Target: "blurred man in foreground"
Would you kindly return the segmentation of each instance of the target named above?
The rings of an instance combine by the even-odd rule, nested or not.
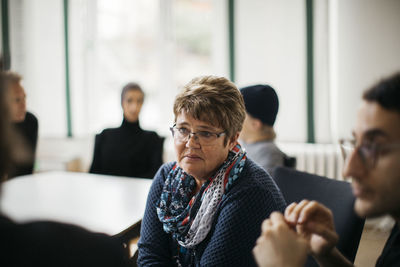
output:
[[[388,214],[395,219],[396,223],[381,255],[376,262],[376,266],[400,266],[400,195],[399,191],[400,187],[400,72],[381,81],[363,93],[363,101],[358,112],[356,125],[353,131],[353,140],[342,141],[341,146],[345,156],[344,176],[352,178],[353,193],[356,198],[354,208],[357,214],[362,217],[375,217]],[[338,238],[334,228],[333,216],[330,210],[318,202],[304,200],[299,203],[293,203],[287,207],[284,215],[275,212],[262,224],[262,232],[253,251],[259,266],[304,266],[308,251],[321,266],[354,266],[335,248]],[[297,232],[293,231],[294,227]]]

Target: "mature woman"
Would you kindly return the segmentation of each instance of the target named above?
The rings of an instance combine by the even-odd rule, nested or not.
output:
[[[119,128],[106,129],[100,134],[96,136],[93,160],[90,170],[91,173],[105,174],[122,176],[148,178],[153,178],[158,169],[162,165],[163,139],[159,137],[156,132],[142,130],[139,124],[139,115],[144,99],[144,93],[139,85],[135,83],[128,83],[123,89],[121,95],[121,103],[124,118],[122,124]]]
[[[174,107],[175,121],[171,129],[174,140],[177,161],[163,165],[157,173],[150,191],[142,224],[138,262],[138,266],[255,266],[251,251],[259,234],[262,221],[274,210],[284,210],[285,202],[279,190],[266,172],[248,158],[237,141],[245,116],[245,110],[242,96],[234,84],[222,77],[205,76],[193,79],[175,99]]]

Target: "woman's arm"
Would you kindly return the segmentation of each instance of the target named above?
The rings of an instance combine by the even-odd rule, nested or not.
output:
[[[89,170],[89,173],[101,173],[101,165],[102,167],[101,160],[101,153],[102,141],[101,134],[97,134],[95,137],[95,141],[94,148],[93,158],[91,166]]]
[[[138,266],[173,266],[170,245],[170,235],[164,232],[162,223],[159,221],[156,210],[156,207],[158,203],[167,174],[171,166],[169,164],[163,166],[158,172],[155,177],[148,196],[145,212],[142,222],[141,229],[141,236],[138,245],[139,252],[138,261]]]

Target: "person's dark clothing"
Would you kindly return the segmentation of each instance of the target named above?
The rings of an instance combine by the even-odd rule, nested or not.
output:
[[[230,190],[222,199],[218,207],[208,235],[203,241],[191,249],[186,249],[178,245],[177,241],[169,234],[164,231],[163,225],[158,218],[157,209],[164,185],[171,169],[175,164],[174,162],[165,164],[160,168],[153,181],[147,200],[146,208],[141,227],[141,235],[138,245],[139,254],[138,259],[138,266],[227,266],[231,267],[240,266],[257,266],[251,253],[257,239],[260,235],[262,221],[268,217],[272,211],[284,211],[286,203],[280,191],[268,173],[250,159],[247,159],[240,176]],[[175,264],[178,258],[181,265]]]
[[[23,122],[15,123],[13,125],[16,132],[19,136],[18,137],[24,138],[23,143],[25,147],[28,154],[27,159],[20,162],[16,162],[12,165],[11,170],[8,177],[11,178],[23,175],[33,174],[34,165],[38,134],[38,121],[36,117],[31,113],[27,111],[25,118]]]
[[[389,237],[386,243],[382,253],[378,259],[376,265],[378,267],[389,267],[400,266],[400,232],[399,225],[395,224]]]
[[[0,266],[56,266],[60,267],[93,266],[101,267],[128,266],[128,260],[121,243],[115,238],[99,233],[93,233],[74,225],[43,221],[18,224],[5,217],[0,214]]]
[[[131,123],[124,119],[120,128],[112,128],[103,130],[100,134],[96,135],[94,153],[92,164],[89,172],[92,173],[143,178],[153,178],[153,177],[162,163],[163,144],[164,138],[159,137],[156,132],[141,130],[139,122]]]

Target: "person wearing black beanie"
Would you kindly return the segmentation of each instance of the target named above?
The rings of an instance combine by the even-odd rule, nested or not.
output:
[[[240,89],[244,99],[246,110],[246,116],[240,136],[242,146],[244,147],[250,158],[263,167],[266,171],[270,172],[273,167],[284,165],[285,154],[278,148],[274,141],[276,136],[273,126],[275,122],[279,106],[279,102],[278,97],[274,89],[268,85],[260,85],[262,84],[245,87]]]

